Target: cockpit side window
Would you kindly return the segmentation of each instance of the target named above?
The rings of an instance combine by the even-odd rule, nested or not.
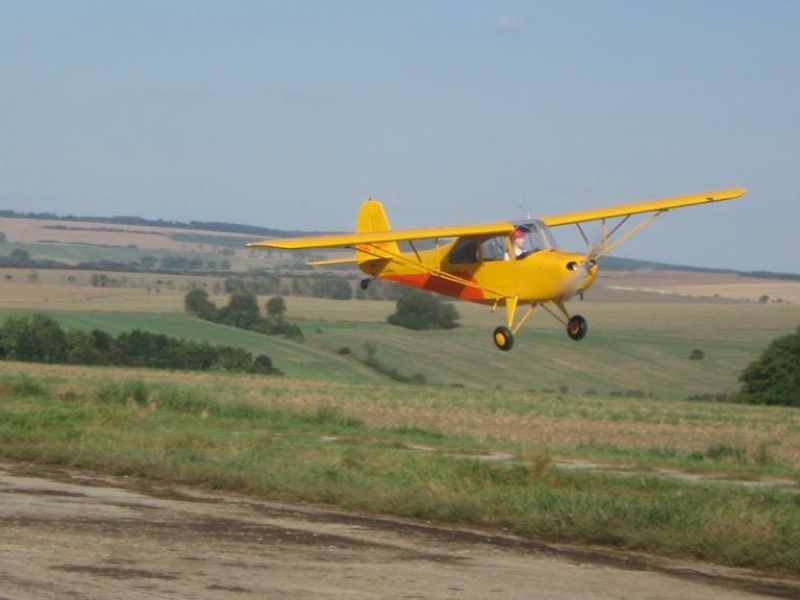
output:
[[[461,264],[478,263],[484,261],[496,261],[503,260],[507,252],[506,241],[506,236],[496,236],[488,238],[467,238],[458,241],[451,250],[448,257],[450,264]]]
[[[481,245],[481,253],[483,261],[503,260],[507,250],[506,249],[505,236],[495,236],[484,240]]]
[[[474,238],[467,238],[457,242],[451,250],[448,257],[450,264],[461,264],[478,263],[478,241]]]

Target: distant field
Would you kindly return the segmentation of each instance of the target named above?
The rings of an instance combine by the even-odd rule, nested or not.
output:
[[[590,334],[580,343],[568,339],[561,325],[543,312],[536,314],[519,334],[514,349],[506,354],[495,349],[490,333],[502,318],[483,307],[459,302],[463,325],[454,331],[415,332],[386,324],[386,317],[394,311],[394,302],[323,300],[287,297],[288,318],[299,324],[306,338],[303,343],[247,332],[191,318],[183,313],[183,292],[166,290],[160,293],[97,288],[94,296],[61,301],[55,295],[45,302],[0,301],[0,317],[47,310],[68,328],[104,329],[114,333],[137,328],[204,341],[244,347],[250,351],[268,354],[287,375],[299,379],[351,381],[374,380],[379,377],[360,363],[370,351],[385,366],[407,376],[420,375],[430,383],[507,390],[554,390],[570,395],[629,393],[667,399],[680,399],[701,394],[729,393],[738,389],[738,374],[776,337],[793,332],[800,322],[800,306],[745,303],[615,303],[589,302],[572,304],[589,320]],[[694,349],[703,351],[704,360],[688,359]]]
[[[208,232],[175,228],[74,221],[43,220],[35,219],[0,218],[0,231],[4,232],[9,243],[36,243],[46,241],[67,245],[76,245],[85,244],[110,247],[115,246],[123,247],[130,246],[148,250],[160,249],[178,251],[198,250],[198,245],[214,245],[221,242],[226,245],[237,239],[243,248],[248,241],[252,241],[252,236],[245,236],[237,234],[218,234],[211,237]]]
[[[456,302],[463,326],[451,332],[414,332],[388,325],[385,318],[395,310],[394,302],[340,301],[287,297],[288,319],[299,323],[306,340],[301,344],[224,327],[186,317],[183,303],[186,292],[199,286],[211,292],[225,278],[151,273],[108,273],[117,287],[93,287],[90,280],[99,272],[16,269],[0,269],[0,316],[39,311],[50,311],[68,327],[104,328],[115,333],[137,327],[193,339],[230,344],[268,355],[290,377],[350,381],[380,378],[361,363],[370,352],[384,367],[437,384],[508,390],[556,390],[569,395],[624,393],[675,399],[702,394],[728,393],[738,389],[738,374],[777,336],[792,332],[800,323],[800,283],[710,273],[602,271],[594,287],[587,292],[584,302],[572,301],[570,309],[588,319],[589,335],[580,344],[567,339],[562,326],[539,308],[517,337],[515,348],[507,354],[495,349],[490,332],[504,321],[504,314],[492,314],[488,307]],[[41,229],[45,222],[0,218],[0,226],[9,240],[0,250],[10,252],[14,242],[24,242],[40,256],[57,259],[134,260],[144,252],[123,246],[140,243],[154,252],[206,252],[240,238],[158,228],[132,227],[126,232],[96,224],[68,224],[72,229]],[[237,258],[240,267],[250,264],[268,268],[287,257],[242,250]],[[111,247],[76,245],[76,241],[115,244]],[[704,352],[704,360],[688,360],[694,349]],[[56,245],[40,243],[56,234],[62,238]],[[227,295],[212,297],[220,307],[227,302]]]
[[[596,289],[601,290],[600,297],[613,297],[625,294],[638,294],[638,299],[644,299],[645,295],[664,301],[684,300],[695,301],[706,299],[747,301],[756,302],[765,300],[772,303],[800,304],[800,281],[762,278],[722,273],[704,273],[680,271],[635,271],[605,272],[601,271],[599,280],[589,293],[593,297]]]
[[[81,262],[95,262],[105,260],[123,263],[140,261],[141,256],[199,258],[205,260],[229,260],[235,269],[246,270],[276,263],[269,259],[269,253],[250,250],[245,247],[248,242],[256,241],[257,237],[239,234],[215,233],[183,229],[84,222],[69,222],[28,219],[0,218],[0,231],[6,235],[6,243],[0,243],[0,255],[6,255],[16,248],[26,250],[36,260],[52,260],[76,265]]]

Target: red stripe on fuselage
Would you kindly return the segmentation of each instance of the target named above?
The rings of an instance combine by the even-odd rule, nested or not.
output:
[[[479,301],[484,299],[484,295],[480,289],[476,287],[462,284],[452,280],[446,279],[429,274],[413,274],[411,275],[395,275],[383,276],[386,280],[405,285],[430,291],[464,300],[473,301]],[[452,273],[453,276],[463,278],[471,283],[476,284],[475,280],[466,273]]]

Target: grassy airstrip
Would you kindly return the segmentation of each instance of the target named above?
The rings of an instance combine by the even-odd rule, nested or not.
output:
[[[497,351],[491,341],[491,329],[503,318],[482,307],[458,304],[463,326],[451,332],[413,332],[386,325],[393,303],[287,298],[288,318],[301,325],[304,343],[242,331],[188,317],[181,310],[183,293],[112,290],[79,294],[62,303],[55,287],[47,302],[0,301],[0,319],[47,309],[65,328],[103,329],[115,334],[136,328],[241,347],[269,355],[285,377],[260,377],[0,363],[0,453],[7,457],[235,490],[276,498],[333,504],[348,508],[486,527],[554,541],[582,542],[791,573],[800,572],[800,410],[685,400],[690,396],[736,392],[738,373],[776,337],[794,331],[800,322],[800,308],[790,304],[720,303],[572,303],[589,320],[590,334],[579,344],[568,339],[561,326],[544,314],[535,315],[509,354]],[[427,384],[397,384],[363,364],[369,352],[383,365]],[[694,349],[703,350],[704,360],[688,359]]]
[[[350,509],[483,527],[553,541],[587,543],[789,573],[800,571],[800,514],[797,509],[800,456],[800,414],[792,409],[617,398],[594,398],[530,392],[511,395],[499,391],[378,383],[347,383],[238,376],[0,363],[0,446],[4,457],[243,492],[277,499],[331,504]]]

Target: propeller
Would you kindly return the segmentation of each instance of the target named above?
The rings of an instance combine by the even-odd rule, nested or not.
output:
[[[592,256],[591,251],[582,261],[570,261],[565,267],[575,274],[568,279],[565,285],[565,292],[564,296],[568,298],[574,296],[582,289],[584,280],[591,275],[592,269],[596,268],[597,262]]]

